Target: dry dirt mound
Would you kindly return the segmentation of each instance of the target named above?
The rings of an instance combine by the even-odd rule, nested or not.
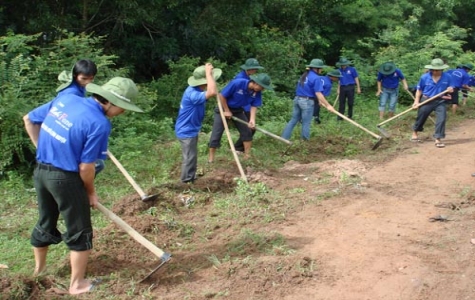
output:
[[[475,124],[468,123],[447,133],[446,148],[437,149],[427,136],[422,136],[424,143],[402,142],[397,156],[379,164],[361,160],[332,160],[308,163],[290,161],[280,170],[257,171],[247,167],[246,172],[250,183],[262,183],[286,197],[295,210],[267,227],[252,219],[238,224],[231,216],[225,223],[208,226],[214,215],[211,204],[236,188],[236,171],[210,167],[194,185],[169,184],[154,187],[147,193],[160,195],[156,201],[142,202],[134,194],[114,203],[111,209],[134,228],[162,249],[174,248],[172,261],[143,284],[136,283],[160,262],[115,225],[97,231],[95,245],[88,269],[88,276],[104,278],[103,287],[90,296],[116,295],[118,299],[290,299],[383,299],[387,300],[412,299],[474,299],[475,269],[473,262],[475,247],[470,241],[474,237],[475,199],[471,174],[475,169],[473,158]],[[10,291],[19,285],[23,287],[26,299],[47,299],[45,291],[60,284],[47,277],[36,282],[26,278],[1,279],[0,289]],[[271,256],[263,249],[279,239],[285,240],[285,246],[274,247]],[[56,276],[68,277],[69,266],[66,258]],[[187,200],[193,199],[191,209],[187,209]],[[166,217],[157,218],[159,212],[167,212]],[[255,233],[268,232],[264,239]],[[239,230],[246,228],[250,233],[246,235]],[[227,256],[233,247],[233,255]]]

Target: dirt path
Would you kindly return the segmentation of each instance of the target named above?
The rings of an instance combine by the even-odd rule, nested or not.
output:
[[[471,196],[475,180],[469,175],[475,171],[474,157],[475,153],[475,122],[468,120],[462,126],[447,131],[446,147],[442,149],[435,148],[428,132],[420,136],[425,138],[424,143],[415,144],[409,142],[403,144],[400,154],[387,163],[372,167],[362,173],[364,185],[341,198],[332,198],[323,202],[321,206],[297,214],[281,230],[300,254],[308,256],[317,260],[316,272],[317,276],[312,284],[296,287],[287,293],[284,299],[337,299],[341,300],[370,299],[432,299],[475,299],[475,245],[471,245],[471,238],[475,238],[475,207]],[[450,222],[432,222],[428,219],[438,215],[449,216]]]

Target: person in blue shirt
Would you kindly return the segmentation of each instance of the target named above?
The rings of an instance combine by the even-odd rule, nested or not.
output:
[[[256,74],[260,70],[265,69],[259,63],[257,59],[253,58],[249,58],[240,68],[243,69],[233,78],[235,79],[237,78],[250,79],[250,76]],[[239,153],[244,153],[244,146],[243,142],[240,137],[234,144],[235,150]],[[244,108],[244,112],[249,121],[250,115],[251,105],[246,105]],[[257,92],[255,98],[262,98],[262,92]],[[252,136],[254,136],[256,130],[251,128]]]
[[[465,106],[468,98],[468,92],[473,90],[471,87],[475,86],[475,78],[473,75],[469,74],[468,88],[462,88],[462,94],[463,96],[462,101],[462,105]],[[473,70],[473,65],[469,63],[470,64],[467,64],[471,71],[472,68]]]
[[[321,59],[312,59],[309,65],[306,66],[307,70],[302,74],[297,84],[293,104],[293,108],[291,120],[287,124],[283,131],[282,136],[285,139],[290,140],[294,128],[300,121],[302,124],[301,132],[300,136],[302,140],[307,141],[310,139],[310,127],[316,101],[321,105],[325,107],[330,111],[334,111],[334,108],[328,103],[323,94],[324,88],[322,77],[318,75],[321,69],[327,67]]]
[[[224,116],[229,119],[233,116],[249,124],[247,125],[232,120],[240,134],[240,138],[243,142],[244,146],[244,158],[249,159],[252,145],[252,134],[251,129],[255,128],[257,107],[262,106],[262,99],[256,97],[257,93],[265,89],[269,90],[273,90],[271,83],[271,78],[265,73],[255,74],[250,76],[250,80],[241,78],[231,80],[218,95],[219,100],[222,106],[224,112]],[[214,162],[216,150],[220,146],[222,135],[225,129],[218,107],[215,111],[212,131],[209,142],[209,151],[208,162]],[[244,108],[247,104],[251,106],[249,119],[245,116]]]
[[[87,84],[93,82],[94,79],[97,73],[97,68],[96,64],[92,61],[88,59],[82,59],[77,61],[73,67],[71,72],[63,71],[58,76],[59,81],[64,82],[56,90],[58,96],[66,94],[74,94],[81,97],[86,97],[86,90],[85,88]]]
[[[421,76],[417,85],[417,89],[413,105],[414,108],[420,103],[448,89],[448,93],[453,93],[453,85],[451,76],[442,71],[448,67],[441,58],[437,58],[432,60],[430,65],[425,66],[429,71]],[[433,136],[435,140],[435,146],[439,148],[445,147],[445,144],[440,140],[445,138],[446,110],[446,101],[451,99],[451,95],[443,95],[443,96],[424,105],[419,107],[416,120],[412,128],[413,130],[411,141],[416,142],[420,142],[421,141],[418,136],[418,132],[422,132],[425,122],[433,110],[436,115],[435,132]]]
[[[98,198],[94,184],[95,170],[94,164],[97,159],[107,157],[108,140],[111,130],[110,118],[120,115],[126,110],[141,112],[143,111],[131,102],[139,95],[135,82],[127,78],[115,77],[101,87],[90,82],[85,88],[93,97],[84,98],[73,94],[67,94],[57,97],[51,101],[36,108],[23,117],[26,130],[32,142],[37,149],[36,154],[37,165],[34,171],[34,179],[37,196],[38,220],[32,231],[30,242],[33,247],[35,262],[34,276],[37,276],[45,270],[49,246],[64,241],[70,251],[71,275],[69,293],[75,295],[89,292],[94,286],[94,282],[85,278],[88,257],[93,246],[93,234],[90,209],[98,204]],[[60,215],[64,222],[66,232],[60,233],[57,224]]]
[[[339,61],[336,64],[340,71],[342,75],[339,81],[338,91],[339,97],[339,107],[338,111],[342,114],[345,114],[346,105],[348,104],[348,116],[350,119],[353,118],[353,110],[355,95],[355,84],[356,86],[356,91],[359,95],[361,93],[360,82],[359,83],[358,73],[355,68],[350,65],[352,64],[346,57],[340,57]],[[337,120],[341,121],[343,119],[338,116]]]
[[[456,69],[447,70],[446,72],[452,76],[452,80],[454,91],[451,95],[452,99],[446,102],[448,104],[452,104],[452,113],[455,114],[459,104],[459,91],[464,89],[465,90],[470,90],[469,84],[470,76],[468,73],[473,66],[466,64],[458,65]]]
[[[322,76],[321,78],[323,82],[323,96],[327,97],[330,95],[333,82],[338,81],[341,76],[341,72],[337,69],[327,72],[326,76]],[[318,100],[315,104],[314,109],[314,120],[317,124],[321,124],[320,115],[320,106],[318,102]],[[320,69],[316,69],[319,75],[324,70]]]
[[[57,96],[61,96],[67,94],[73,94],[82,97],[86,97],[86,90],[85,88],[87,84],[93,82],[94,79],[97,73],[97,67],[95,63],[91,60],[87,59],[82,59],[77,61],[73,67],[71,72],[63,71],[58,75],[58,80],[63,82],[56,90]],[[97,159],[95,166],[95,176],[99,173],[105,168],[105,164],[103,159]]]
[[[401,70],[397,68],[393,62],[386,62],[381,65],[377,77],[377,89],[376,96],[379,96],[379,115],[380,119],[383,119],[388,101],[389,100],[388,116],[390,117],[394,116],[395,111],[398,100],[399,90],[399,82],[401,81],[405,90],[409,90],[407,82]]]
[[[222,75],[222,69],[214,68],[211,63],[207,63],[203,66],[197,67],[194,71],[192,76],[188,78],[188,86],[183,95],[181,101],[177,119],[175,125],[175,133],[181,145],[182,153],[181,181],[184,183],[193,183],[196,178],[198,155],[198,138],[205,115],[205,109],[207,100],[217,95],[217,89],[216,80]]]

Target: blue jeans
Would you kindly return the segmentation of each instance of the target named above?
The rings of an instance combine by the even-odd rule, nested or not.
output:
[[[397,88],[391,89],[393,88],[384,88],[383,86],[382,92],[380,96],[379,103],[379,110],[380,112],[384,112],[386,108],[387,102],[389,99],[389,112],[395,112],[396,106],[398,99],[398,93],[399,89]]]
[[[282,137],[288,140],[290,139],[293,130],[297,123],[302,121],[301,138],[305,140],[309,140],[310,136],[310,128],[313,114],[314,110],[315,101],[309,99],[296,96],[293,101],[293,110],[291,119],[284,129]]]

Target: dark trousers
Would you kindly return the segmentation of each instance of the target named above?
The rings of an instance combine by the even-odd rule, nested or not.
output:
[[[348,104],[348,118],[352,118],[353,114],[353,110],[355,93],[355,85],[348,85],[344,86],[340,86],[339,103],[339,107],[338,111],[342,114],[346,114],[345,113],[346,104]],[[340,120],[343,118],[339,117],[337,118]]]
[[[315,118],[319,118],[320,112],[320,106],[318,100],[315,100],[314,110],[313,115]]]
[[[38,221],[33,230],[30,240],[33,247],[44,247],[64,241],[70,250],[79,251],[83,251],[92,249],[93,229],[92,231],[89,199],[82,180],[79,173],[64,171],[48,165],[38,164],[34,172],[35,190],[36,188],[39,214]],[[66,229],[65,233],[61,234],[57,228],[57,224],[60,214],[63,218]]]
[[[434,100],[424,105],[419,107],[417,117],[414,125],[413,126],[413,130],[417,132],[421,132],[425,129],[423,127],[425,123],[432,111],[435,111],[436,116],[435,131],[433,138],[438,139],[445,138],[445,128],[447,111],[446,110],[446,101],[442,99],[438,100]]]
[[[244,145],[242,140],[240,136],[239,139],[235,142],[234,146],[236,151],[239,151],[244,152]],[[244,112],[246,116],[248,121],[250,120],[250,112],[248,111],[246,111]],[[252,135],[253,137],[256,131],[251,129]]]
[[[225,129],[221,117],[221,116],[219,111],[217,107],[215,110],[213,126],[212,131],[210,138],[209,145],[207,145],[211,148],[219,148],[221,144],[221,139]],[[252,141],[252,134],[250,128],[246,125],[239,122],[233,121],[240,134],[240,138],[243,141]],[[247,123],[248,120],[242,108],[236,109],[230,108],[231,111],[234,117],[241,119]]]

